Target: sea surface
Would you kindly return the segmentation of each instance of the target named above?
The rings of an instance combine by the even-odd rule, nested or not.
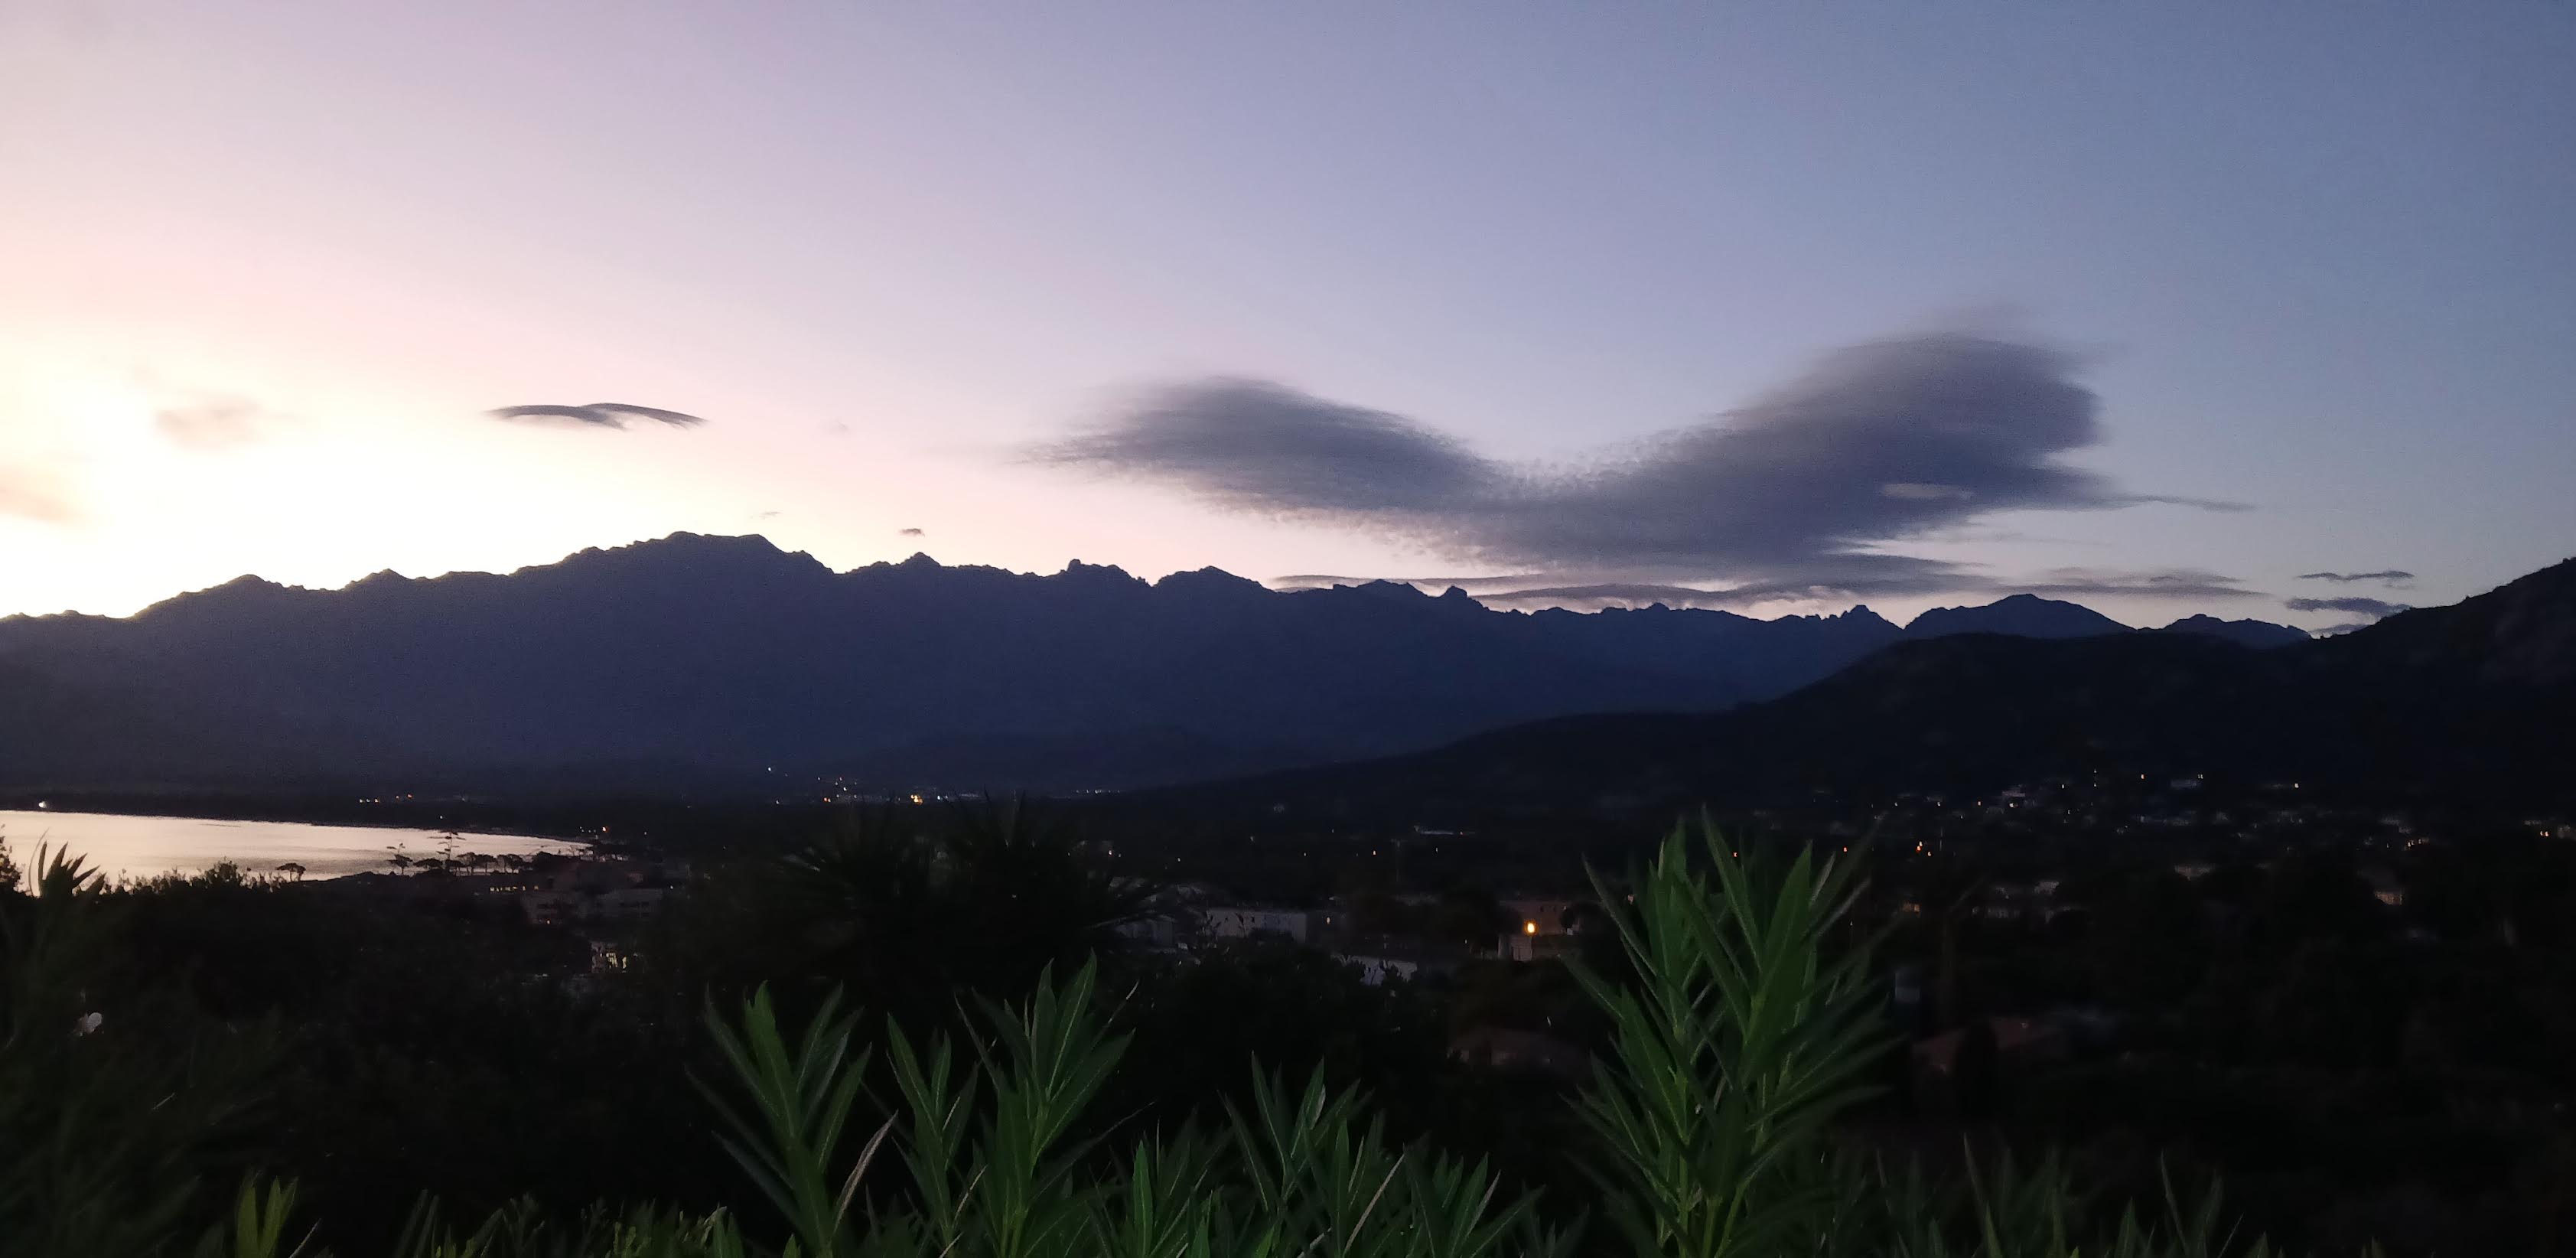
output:
[[[0,838],[19,867],[32,877],[38,844],[70,850],[112,879],[139,880],[166,874],[194,874],[228,860],[252,875],[272,874],[285,864],[302,865],[305,878],[327,878],[368,871],[391,872],[390,857],[397,851],[413,859],[437,856],[448,841],[444,832],[416,829],[62,812],[0,810]],[[577,842],[463,832],[453,842],[455,854],[477,852],[493,856],[580,851]]]

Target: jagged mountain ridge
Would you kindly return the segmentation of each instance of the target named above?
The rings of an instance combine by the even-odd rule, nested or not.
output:
[[[1700,804],[1755,806],[1922,791],[1973,791],[2110,769],[2150,774],[2218,770],[2244,780],[2303,781],[2358,797],[2434,799],[2449,804],[2576,806],[2576,570],[2572,559],[2449,607],[2415,609],[2352,633],[2257,652],[2191,632],[2089,635],[2037,641],[1974,633],[1898,643],[1796,693],[1717,714],[1579,715],[1486,734],[1422,754],[1194,788],[1198,801],[1282,806],[1306,815],[1458,818],[1516,812],[1621,811],[1655,817]]]
[[[760,538],[677,535],[502,574],[462,573],[420,580],[383,572],[337,590],[303,590],[247,577],[118,618],[70,615],[0,619],[0,689],[47,716],[0,731],[0,784],[225,785],[411,777],[460,783],[606,763],[753,776],[775,767],[838,771],[891,785],[1118,786],[1404,752],[1527,720],[1595,711],[1707,711],[1782,694],[1913,634],[1868,611],[1762,620],[1711,610],[1492,611],[1454,590],[1439,597],[1391,583],[1283,593],[1211,568],[1144,582],[1114,568],[1078,563],[1048,577],[914,559],[840,572]],[[1955,609],[1948,621],[1974,629],[1978,609]]]

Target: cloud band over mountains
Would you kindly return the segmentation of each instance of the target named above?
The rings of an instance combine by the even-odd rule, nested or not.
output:
[[[2396,569],[2386,569],[2377,571],[2349,573],[2323,571],[2300,574],[2298,580],[2318,580],[2341,584],[2375,582],[2392,587],[2402,587],[2412,582],[2416,576],[2412,572]]]
[[[1882,547],[2006,510],[2108,510],[2156,501],[2231,510],[2236,504],[2131,493],[2061,459],[2102,441],[2097,396],[2075,380],[2072,356],[2040,345],[1963,333],[1936,333],[1860,344],[1828,355],[1803,377],[1743,407],[1572,467],[1494,460],[1419,422],[1250,379],[1214,379],[1165,389],[1101,427],[1028,451],[1040,463],[1171,484],[1224,508],[1354,525],[1405,538],[1472,562],[1565,575],[1564,586],[1684,588],[1679,583],[1724,582],[1712,595],[1746,601],[1827,593],[1868,595],[1972,588],[1984,582],[1953,562],[1886,552]],[[2194,582],[2154,580],[2131,592],[2185,596]],[[2192,573],[2198,585],[2234,587],[2227,578]]]
[[[2300,612],[2335,611],[2365,615],[2375,618],[2380,618],[2411,609],[2410,605],[2366,597],[2353,596],[2330,598],[2294,598],[2285,600],[2283,605],[2290,610]]]
[[[599,402],[586,404],[539,404],[504,407],[487,412],[493,418],[510,422],[623,430],[631,420],[648,420],[676,427],[693,427],[706,423],[703,418],[686,413],[625,403]]]

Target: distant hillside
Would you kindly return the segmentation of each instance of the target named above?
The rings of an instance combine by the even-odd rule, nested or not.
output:
[[[2127,633],[2038,641],[1971,633],[1900,643],[1797,693],[1719,714],[1574,716],[1486,734],[1424,754],[1201,787],[1194,796],[1342,815],[1598,810],[1662,813],[1699,803],[1751,805],[1918,790],[1989,790],[2019,782],[2111,768],[2177,773],[2219,769],[2241,778],[2299,780],[2368,795],[2422,794],[2464,801],[2576,803],[2576,561],[2569,561],[2453,606],[2411,611],[2351,634],[2255,652],[2197,633]]]
[[[2288,645],[2308,641],[2312,636],[2306,631],[2289,626],[2249,619],[2225,620],[2206,615],[2194,615],[2170,623],[2155,632],[2189,634],[2223,639],[2259,649]]]
[[[385,572],[329,592],[290,588],[247,577],[118,619],[71,615],[0,619],[0,787],[264,787],[359,783],[467,790],[660,782],[697,791],[722,782],[753,790],[822,771],[889,788],[1069,789],[1182,781],[1406,752],[1537,719],[1603,712],[1710,712],[1787,693],[1909,637],[1969,629],[2051,636],[2115,623],[2076,605],[2026,598],[1928,614],[1904,631],[1868,610],[1763,621],[1716,610],[1494,611],[1453,590],[1439,597],[1391,582],[1283,593],[1211,568],[1145,582],[1116,569],[1078,563],[1048,577],[937,563],[924,556],[840,573],[760,538],[679,535],[515,572],[412,579]]]
[[[1984,606],[1931,608],[1906,625],[1905,635],[1912,640],[1966,633],[1994,633],[2020,637],[2058,639],[2133,632],[2131,627],[2078,604],[2019,593]]]

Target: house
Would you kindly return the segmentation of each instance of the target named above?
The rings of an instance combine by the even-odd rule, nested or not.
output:
[[[1201,930],[1212,939],[1242,939],[1263,936],[1285,937],[1300,943],[1310,942],[1331,919],[1328,915],[1307,910],[1272,907],[1236,905],[1203,907],[1197,913]]]
[[[1568,914],[1580,903],[1576,899],[1561,897],[1520,897],[1500,900],[1499,906],[1519,920],[1522,933],[1532,935],[1552,935],[1566,933],[1571,927]]]
[[[1183,923],[1178,916],[1169,912],[1151,912],[1117,924],[1113,929],[1119,936],[1152,950],[1166,951],[1179,947]]]
[[[1506,932],[1497,938],[1496,953],[1499,957],[1520,962],[1531,962],[1556,958],[1575,953],[1579,947],[1574,935],[1562,932],[1546,934],[1529,929],[1530,923],[1525,922],[1521,933]]]
[[[570,893],[554,891],[532,891],[518,894],[518,904],[529,922],[534,925],[562,925],[579,917],[579,897]]]

